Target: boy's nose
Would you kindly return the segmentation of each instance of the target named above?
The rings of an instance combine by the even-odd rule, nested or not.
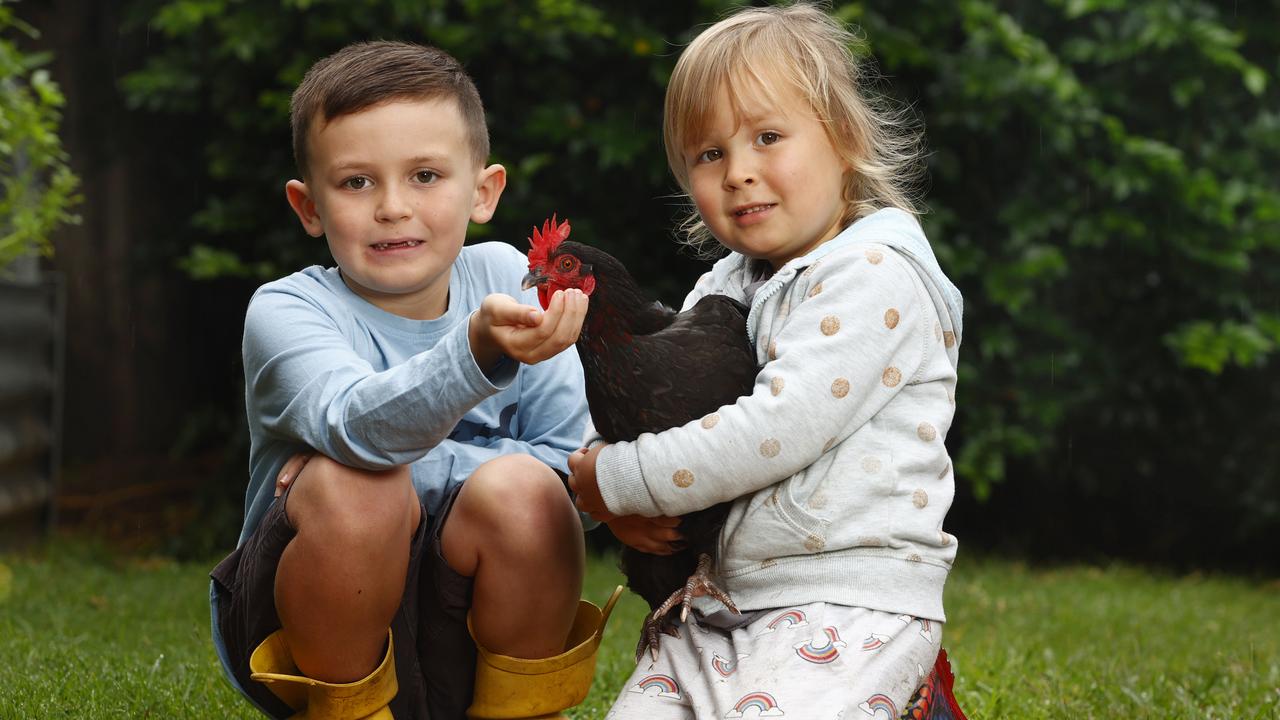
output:
[[[377,210],[377,217],[378,221],[394,222],[406,219],[412,215],[411,205],[402,194],[393,190],[386,190],[381,195]]]

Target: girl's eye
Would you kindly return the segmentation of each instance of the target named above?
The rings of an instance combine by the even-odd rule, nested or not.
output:
[[[574,261],[571,257],[565,256],[560,259],[558,263],[559,267],[561,271],[568,271],[573,269],[574,265]]]
[[[354,176],[343,181],[341,185],[346,189],[355,190],[359,190],[369,187],[370,181],[367,177],[361,176]]]
[[[704,151],[697,156],[696,162],[701,163],[710,162],[714,162],[722,157],[722,152],[718,149],[713,148]]]
[[[423,184],[431,184],[438,177],[435,172],[428,170],[417,171],[415,177],[416,181]]]
[[[780,140],[780,136],[778,133],[771,131],[767,131],[760,134],[757,139],[761,145],[770,145],[775,143]]]

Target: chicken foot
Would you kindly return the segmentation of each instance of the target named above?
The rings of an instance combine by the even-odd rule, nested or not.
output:
[[[656,609],[645,620],[641,639],[636,652],[637,663],[647,649],[656,661],[660,633],[672,634],[679,637],[674,627],[666,626],[666,615],[679,604],[682,608],[680,617],[681,623],[686,622],[693,598],[702,595],[708,595],[719,601],[735,614],[741,614],[728,595],[710,579],[711,565],[711,557],[704,553],[699,555],[697,567],[684,586],[676,590]]]

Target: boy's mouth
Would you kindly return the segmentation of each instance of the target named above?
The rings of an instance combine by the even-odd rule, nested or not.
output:
[[[381,251],[415,247],[421,244],[422,241],[411,239],[399,240],[371,244],[371,246],[374,250]]]

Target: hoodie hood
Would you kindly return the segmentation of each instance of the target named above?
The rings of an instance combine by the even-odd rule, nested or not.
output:
[[[771,276],[763,279],[758,278],[759,264],[743,255],[733,253],[717,262],[712,274],[731,282],[715,283],[721,287],[739,288],[738,299],[752,306],[754,315],[757,298],[753,297],[759,291],[768,294],[799,272],[831,253],[853,244],[872,243],[883,245],[899,253],[914,268],[926,287],[936,309],[943,332],[952,334],[954,341],[947,344],[947,355],[952,367],[958,367],[958,348],[962,334],[963,299],[959,290],[942,271],[919,222],[913,215],[896,208],[886,208],[859,219],[831,239],[804,256],[791,260]],[[750,335],[754,325],[749,321],[748,330]]]
[[[911,214],[896,208],[885,208],[858,220],[832,239],[809,254],[807,264],[817,260],[824,249],[829,252],[845,245],[857,242],[869,242],[883,244],[900,253],[914,268],[922,279],[932,299],[944,331],[954,333],[954,342],[948,346],[948,356],[953,367],[957,366],[957,351],[962,333],[963,298],[959,290],[943,272],[918,220]]]

